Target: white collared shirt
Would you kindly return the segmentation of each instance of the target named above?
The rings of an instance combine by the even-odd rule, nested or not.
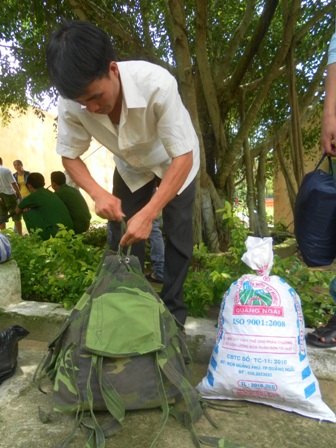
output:
[[[13,175],[9,169],[0,165],[0,193],[4,193],[8,195],[12,195],[16,193],[12,185],[14,183],[16,183],[15,179]]]
[[[89,112],[86,108],[75,102],[60,97],[58,107],[58,126],[57,153],[62,156],[73,159],[82,155],[89,147],[92,136],[114,154],[114,158],[118,171],[131,191],[135,191],[153,179],[156,174],[161,179],[170,165],[173,158],[193,151],[193,166],[186,180],[179,193],[183,191],[195,177],[199,168],[199,146],[198,139],[188,112],[184,106],[178,92],[176,80],[168,71],[159,66],[143,61],[127,61],[118,63],[122,87],[123,101],[119,126],[113,125],[108,116]]]

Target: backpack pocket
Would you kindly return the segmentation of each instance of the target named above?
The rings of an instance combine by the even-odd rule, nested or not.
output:
[[[112,294],[106,293],[97,297],[92,301],[92,305],[86,333],[86,341],[85,346],[91,352],[102,356],[113,357],[119,357],[139,355],[156,351],[164,347],[162,340],[160,324],[160,302],[152,295],[137,288],[120,287]]]

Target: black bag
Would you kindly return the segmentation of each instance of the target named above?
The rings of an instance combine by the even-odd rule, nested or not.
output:
[[[0,332],[0,384],[6,379],[10,377],[14,374],[17,365],[18,349],[18,342],[29,334],[29,331],[18,325],[14,325]]]
[[[317,165],[315,170],[305,175],[297,195],[294,211],[294,231],[299,249],[306,264],[310,267],[322,266],[331,264],[336,256],[336,183],[333,174],[332,166],[330,157],[328,157],[330,174],[318,168],[327,155],[324,154]]]

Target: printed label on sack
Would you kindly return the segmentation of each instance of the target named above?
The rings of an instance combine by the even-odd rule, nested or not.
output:
[[[298,360],[298,354],[305,358],[304,333],[304,322],[299,299],[295,291],[281,279],[277,277],[247,275],[242,277],[227,292],[223,300],[215,351],[211,360],[207,378],[209,384],[215,386],[214,375],[225,373],[225,377],[229,384],[227,389],[232,397],[251,399],[270,399],[274,402],[281,403],[284,399],[281,386],[284,376],[296,374],[304,375],[301,364]],[[307,369],[306,375],[310,374]]]
[[[222,343],[222,347],[233,350],[248,352],[282,354],[295,354],[297,350],[296,337],[276,337],[252,335],[245,335],[225,332]],[[244,318],[239,320],[244,321]]]

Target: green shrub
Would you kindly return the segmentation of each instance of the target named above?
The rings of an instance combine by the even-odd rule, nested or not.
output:
[[[230,252],[219,254],[211,254],[207,252],[207,248],[203,245],[194,247],[192,262],[184,286],[185,301],[188,307],[190,315],[194,317],[204,317],[212,306],[218,305],[221,303],[223,295],[233,282],[246,273],[250,272],[249,268],[242,262],[235,261],[235,256]]]
[[[107,243],[107,228],[106,224],[98,223],[94,223],[86,232],[82,234],[83,243],[91,245],[91,246],[103,248],[106,247]]]
[[[21,274],[22,300],[29,300],[60,303],[66,308],[70,308],[74,306],[87,288],[92,283],[95,273],[103,252],[101,248],[84,243],[85,235],[75,235],[72,230],[68,231],[62,226],[55,238],[43,241],[38,237],[38,232],[29,236],[20,237],[13,232],[7,232],[12,244],[12,256],[18,264]]]
[[[295,256],[282,259],[279,257],[275,256],[274,265],[271,273],[282,278],[297,292],[301,299],[302,308],[305,320],[306,326],[314,328],[321,324],[325,324],[336,311],[336,305],[331,297],[329,293],[329,285],[331,281],[335,276],[335,272],[331,270],[325,270],[311,269],[304,264]]]
[[[230,246],[227,252],[219,254],[210,254],[206,246],[203,244],[194,247],[191,265],[184,286],[184,297],[189,310],[189,314],[194,317],[201,317],[205,316],[211,307],[221,303],[223,295],[233,281],[237,280],[240,276],[250,271],[248,267],[241,261],[241,257],[246,250],[245,243],[248,232],[241,220],[234,214],[230,203],[226,201],[224,209],[218,211],[222,216],[230,233]]]

